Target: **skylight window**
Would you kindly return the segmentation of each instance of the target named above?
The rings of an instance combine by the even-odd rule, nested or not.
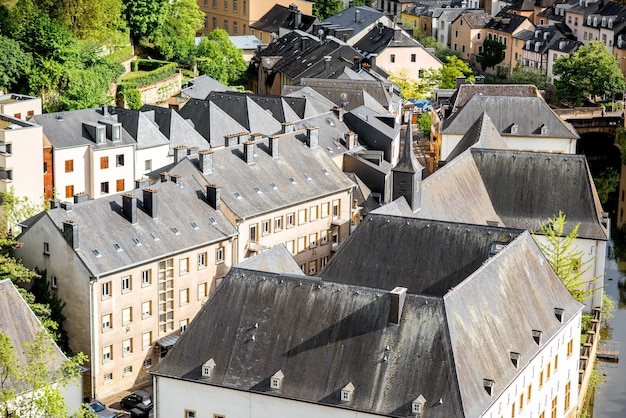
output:
[[[150,234],[154,240],[155,241],[159,241],[160,239],[158,235],[154,232],[150,232],[152,233]]]
[[[191,226],[192,226],[194,230],[198,230],[199,228],[199,227],[195,221],[191,221]]]
[[[259,186],[254,186],[255,191],[259,194],[263,193],[262,192]]]
[[[312,180],[312,177],[309,175],[311,174],[305,173],[304,174],[307,180]]]
[[[176,226],[175,226],[171,228],[172,230],[175,234],[176,235],[180,235],[180,232]]]
[[[214,217],[210,217],[208,218],[211,224],[215,225],[217,223],[215,218]]]
[[[134,242],[136,246],[138,246],[142,245],[142,244],[139,238],[137,237],[133,237],[133,242]]]
[[[277,185],[273,182],[271,183],[270,184],[273,190],[277,190],[278,189]]]
[[[238,199],[241,199],[242,197],[240,193],[238,192],[234,192],[234,196]]]
[[[329,174],[328,170],[325,168],[323,168],[322,171],[327,177]]]
[[[119,243],[115,242],[114,241],[113,245],[116,251],[118,252],[122,251],[122,249]]]
[[[296,184],[296,180],[292,177],[289,177],[289,179],[292,184]]]
[[[99,250],[95,248],[93,249],[92,250],[95,256],[99,258],[100,257],[102,256]]]

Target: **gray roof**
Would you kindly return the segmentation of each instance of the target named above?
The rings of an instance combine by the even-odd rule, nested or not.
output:
[[[375,22],[379,19],[384,16],[384,12],[365,6],[353,6],[325,19],[321,24],[332,25],[347,28],[352,28],[353,30],[349,35],[348,39],[364,30],[368,26]],[[357,10],[358,12],[358,21],[357,18]]]
[[[507,149],[509,148],[489,117],[484,111],[455,147],[448,155],[446,161],[450,161],[469,148],[498,149]]]
[[[392,47],[421,47],[421,44],[415,39],[399,28],[397,29],[387,27],[380,23],[379,25],[373,28],[356,43],[354,45],[355,48],[361,52],[370,54],[374,53],[379,54],[387,48]]]
[[[15,349],[17,362],[19,367],[26,367],[28,363],[28,359],[26,355],[24,344],[29,344],[34,342],[38,333],[43,333],[47,335],[47,332],[39,320],[28,305],[24,300],[15,286],[10,279],[0,280],[0,332],[8,337]],[[55,372],[60,371],[62,365],[67,359],[49,335],[44,341],[45,344],[50,346],[50,351],[46,353],[46,361],[50,371]],[[9,381],[3,383],[3,389],[14,390],[19,394],[24,389],[21,382]]]
[[[497,222],[504,226],[537,231],[540,222],[545,222],[561,211],[567,216],[566,233],[579,223],[578,237],[584,238],[608,240],[608,232],[602,221],[602,210],[585,157],[580,155],[528,152],[508,150],[487,150],[471,148],[422,181],[422,208],[415,216],[458,222],[485,224],[490,221]]]
[[[390,91],[392,87],[391,83],[387,83],[377,80],[361,80],[337,79],[316,79],[306,78],[301,80],[301,85],[306,86],[310,86],[339,106],[346,102],[344,107],[349,111],[361,105],[368,105],[374,109],[386,111],[389,107],[392,100],[398,100]]]
[[[291,254],[283,244],[276,245],[264,251],[237,264],[235,267],[239,269],[254,270],[272,273],[299,275],[306,277]]]
[[[317,17],[305,14],[298,10],[297,6],[290,6],[288,7],[276,4],[256,21],[250,25],[251,28],[265,31],[271,33],[278,33],[281,28],[292,30],[297,29],[307,32],[312,28],[313,24],[317,22]],[[296,19],[296,14],[300,15],[299,19]]]
[[[294,125],[296,130],[304,130],[308,127],[317,127],[319,130],[319,146],[325,150],[330,157],[334,157],[348,152],[345,136],[350,130],[343,120],[341,122],[335,112],[330,111],[318,115],[295,122]],[[300,135],[297,138],[304,142],[304,136]]]
[[[235,90],[224,85],[207,75],[202,75],[186,82],[186,87],[181,90],[181,94],[189,97],[193,99],[205,100],[209,94],[214,91],[220,92],[231,91]]]
[[[355,186],[330,158],[322,147],[310,148],[302,144],[306,134],[304,130],[278,136],[279,157],[273,159],[269,152],[269,139],[255,140],[253,147],[254,152],[253,163],[247,164],[243,157],[243,145],[217,149],[213,153],[213,172],[200,178],[194,162],[186,158],[169,170],[169,174],[179,174],[185,176],[194,175],[202,182],[216,184],[221,187],[221,198],[223,203],[240,218],[244,219],[349,189]]]
[[[456,18],[458,19],[460,18],[466,21],[470,28],[475,29],[479,29],[484,27],[488,23],[491,18],[491,16],[482,10],[465,10]]]
[[[294,97],[305,98],[306,102],[304,114],[304,118],[315,116],[322,113],[326,113],[328,110],[333,108],[336,104],[321,94],[311,87],[286,85],[283,88],[282,94],[286,97]]]
[[[579,139],[578,135],[571,125],[559,118],[541,97],[528,97],[494,96],[474,95],[465,106],[443,122],[442,134],[465,134],[483,112],[487,113],[500,133],[505,136],[540,137]],[[517,125],[517,133],[510,132],[513,125]],[[542,127],[547,127],[547,134],[542,134]],[[524,109],[523,115],[518,109]]]
[[[194,248],[228,239],[236,235],[236,230],[221,212],[213,209],[204,197],[205,189],[193,177],[180,178],[180,186],[171,181],[155,183],[151,188],[157,190],[155,194],[158,204],[158,218],[154,219],[144,211],[142,190],[138,189],[130,192],[137,196],[137,222],[134,226],[122,213],[122,193],[71,205],[71,211],[67,211],[61,207],[46,211],[46,217],[52,221],[59,233],[63,233],[64,221],[70,220],[75,222],[78,233],[79,246],[74,252],[94,277],[125,269]],[[36,228],[36,224],[22,233],[27,234]],[[138,238],[141,245],[135,243],[134,238]],[[120,250],[116,249],[115,243],[119,244]],[[194,229],[193,222],[199,227]],[[155,240],[153,233],[160,239]],[[213,225],[211,218],[216,221]],[[175,233],[174,228],[180,233]]]
[[[179,113],[171,109],[152,105],[143,105],[141,111],[144,115],[158,126],[159,130],[169,139],[171,149],[179,145],[184,145],[190,147],[205,148],[209,146],[208,141],[194,128],[190,122],[185,120]]]
[[[247,129],[217,105],[211,101],[190,99],[179,111],[180,115],[185,119],[191,122],[195,130],[199,132],[209,143],[211,147],[219,147],[224,146],[225,140],[225,136],[241,132],[247,131]],[[211,123],[215,121],[219,121],[219,123]]]
[[[466,83],[460,85],[457,90],[453,95],[450,100],[453,105],[452,113],[455,113],[461,109],[470,99],[476,95],[493,96],[507,96],[530,97],[540,97],[537,87],[533,85],[517,85],[485,84],[478,84]]]
[[[119,122],[121,122],[123,127],[136,141],[138,149],[142,149],[169,144],[169,139],[160,130],[158,125],[144,113],[137,110],[130,110],[122,108],[115,108],[110,111],[117,116]]]
[[[255,50],[260,45],[264,45],[263,42],[253,35],[243,35],[239,36],[229,36],[229,38],[236,48],[244,50],[248,49],[251,50]]]
[[[107,138],[104,144],[96,144],[95,140],[84,127],[82,123],[98,123],[101,121],[118,122],[118,117],[110,112],[111,108],[105,105],[104,107],[44,114],[33,116],[31,121],[42,126],[43,132],[54,148],[60,149],[84,146],[90,146],[96,149],[113,148],[120,146],[136,144],[135,139],[123,126],[121,130],[121,141],[115,144],[111,139]]]

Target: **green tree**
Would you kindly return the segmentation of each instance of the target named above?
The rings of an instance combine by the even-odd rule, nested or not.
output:
[[[71,31],[78,39],[89,40],[99,42],[105,40],[114,35],[117,30],[124,26],[125,23],[122,17],[122,0],[38,0],[38,5],[40,9],[44,11],[51,17],[57,20]]]
[[[439,69],[440,79],[440,87],[444,89],[451,89],[456,87],[456,79],[461,76],[466,77],[466,81],[471,82],[475,82],[475,78],[471,69],[463,60],[455,56],[447,56],[444,65]]]
[[[18,42],[0,34],[0,90],[9,91],[14,91],[23,75],[32,67],[33,62],[31,54],[23,51]]]
[[[476,57],[476,61],[481,64],[482,69],[484,72],[487,68],[494,67],[499,64],[504,60],[506,45],[495,40],[490,39],[486,39],[483,43],[483,52]]]
[[[618,188],[620,179],[620,174],[615,168],[609,168],[604,170],[593,178],[597,191],[599,198],[603,206],[608,200],[609,194],[613,192]]]
[[[539,89],[545,89],[548,83],[547,81],[547,77],[538,70],[533,68],[525,67],[520,66],[522,65],[517,65],[513,70],[511,75],[508,78],[507,82],[511,84],[528,84],[535,85]]]
[[[2,211],[2,222],[0,226],[0,233],[3,237],[8,234],[12,234],[19,223],[27,219],[44,210],[45,206],[42,204],[37,204],[33,202],[27,197],[17,195],[13,186],[10,186],[6,192],[0,192],[0,199]]]
[[[167,16],[168,9],[167,0],[124,0],[123,6],[123,10],[130,32],[131,38],[136,46],[141,38],[150,38],[159,31]]]
[[[400,89],[404,99],[412,99],[417,98],[430,97],[432,90],[437,86],[437,81],[432,72],[428,72],[422,79],[413,78],[405,68],[396,73],[391,72],[389,75],[388,80],[397,85]]]
[[[566,229],[566,215],[560,212],[552,217],[546,222],[541,222],[537,235],[533,234],[535,241],[544,254],[557,275],[577,301],[582,302],[593,294],[594,289],[586,289],[587,284],[595,282],[596,278],[589,280],[585,280],[584,275],[591,267],[591,260],[583,261],[584,252],[578,248],[575,242],[578,235],[579,224],[575,225],[569,233],[565,233]]]
[[[173,60],[185,66],[191,66],[195,53],[195,46],[194,39],[197,30],[202,27],[204,17],[204,13],[200,10],[195,0],[175,0],[168,3],[166,20],[154,37],[154,46],[164,60]]]
[[[198,69],[201,74],[205,74],[226,85],[232,85],[242,82],[242,78],[247,68],[242,51],[236,47],[229,38],[227,32],[222,29],[215,29],[206,37],[204,37],[198,46],[196,53],[198,57],[197,62]]]
[[[432,124],[432,114],[429,112],[424,112],[419,114],[417,121],[417,125],[421,131],[424,136],[428,137],[430,134],[430,132]]]
[[[626,85],[623,75],[616,59],[601,41],[592,41],[588,45],[582,46],[575,52],[570,55],[561,56],[554,62],[553,73],[556,78],[554,83],[556,90],[555,94],[557,98],[574,107],[580,106],[590,97],[593,101],[596,96],[610,95],[616,92],[623,92]]]
[[[434,55],[439,59],[444,62],[446,62],[446,57],[451,56],[460,57],[460,52],[453,50],[446,45],[438,41],[434,37],[426,35],[421,29],[414,33],[414,37],[426,48],[432,48],[435,50]]]
[[[49,368],[49,361],[55,348],[50,342],[48,335],[44,332],[39,332],[33,342],[24,344],[19,350],[23,352],[26,362],[21,362],[18,356],[17,351],[8,335],[0,334],[0,417],[6,418],[42,416],[53,418],[66,418],[70,415],[63,397],[63,388],[72,383],[76,384],[80,376],[80,367],[86,360],[86,356],[81,353],[66,360],[59,369]],[[19,396],[26,391],[30,396]]]
[[[327,18],[336,14],[342,10],[341,0],[315,0],[313,6],[313,15],[317,16],[319,20],[323,20]]]

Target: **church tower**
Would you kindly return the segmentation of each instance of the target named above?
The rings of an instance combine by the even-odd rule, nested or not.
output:
[[[413,149],[412,120],[412,112],[410,109],[407,113],[408,121],[407,119],[406,133],[403,146],[403,151],[399,161],[392,170],[392,200],[396,200],[403,195],[414,213],[420,209],[421,203],[421,184],[423,167],[416,159]]]

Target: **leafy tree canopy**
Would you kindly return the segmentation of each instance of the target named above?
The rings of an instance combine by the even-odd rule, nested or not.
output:
[[[476,58],[477,62],[481,64],[481,67],[484,72],[488,67],[493,67],[499,64],[504,60],[506,45],[495,40],[491,39],[486,39],[483,43],[483,53],[479,54]]]
[[[154,37],[154,46],[164,60],[174,60],[186,66],[190,66],[193,60],[195,53],[195,45],[194,41],[196,30],[202,26],[204,17],[203,13],[199,8],[195,0],[176,0],[167,4],[167,16],[165,22],[157,32]]]
[[[23,51],[19,43],[0,34],[0,90],[9,91],[13,91],[17,86],[20,80],[27,71],[31,68],[33,61],[31,54]]]
[[[159,31],[167,17],[168,9],[168,4],[167,0],[124,0],[123,6],[123,10],[130,32],[131,37],[136,45],[141,38],[150,38]]]
[[[421,131],[424,136],[429,136],[430,134],[432,123],[432,114],[429,112],[424,112],[419,114],[417,121],[417,125]]]
[[[533,68],[525,67],[518,65],[513,69],[512,73],[508,79],[508,83],[513,84],[528,84],[535,85],[539,89],[545,89],[547,86],[547,77],[538,70]]]
[[[313,14],[322,20],[334,15],[342,10],[341,0],[315,0],[313,7]]]
[[[446,45],[438,41],[432,36],[427,36],[423,31],[419,30],[420,31],[414,32],[414,37],[426,48],[433,48],[435,51],[434,55],[439,59],[444,62],[446,62],[447,57],[450,56],[460,57],[460,53],[451,49]]]
[[[216,29],[207,36],[203,38],[198,47],[196,52],[198,57],[197,64],[199,72],[207,75],[226,85],[231,85],[239,83],[247,68],[247,64],[243,58],[243,53],[232,42],[229,38],[227,32],[222,29]]]
[[[434,89],[439,84],[438,73],[433,71],[426,71],[422,78],[418,79],[413,77],[406,69],[402,69],[396,73],[390,73],[388,79],[400,88],[403,98],[406,99],[424,98],[431,97]]]
[[[440,87],[444,89],[451,89],[456,87],[456,81],[457,77],[464,76],[467,82],[475,83],[475,78],[471,69],[463,60],[455,56],[447,56],[445,62],[445,63],[439,71],[440,75]]]
[[[555,60],[553,70],[555,77],[556,98],[576,107],[580,106],[589,98],[593,98],[597,96],[610,95],[616,92],[623,92],[626,84],[616,59],[601,41],[592,41],[588,45],[582,46],[575,52],[570,55],[564,55]]]

